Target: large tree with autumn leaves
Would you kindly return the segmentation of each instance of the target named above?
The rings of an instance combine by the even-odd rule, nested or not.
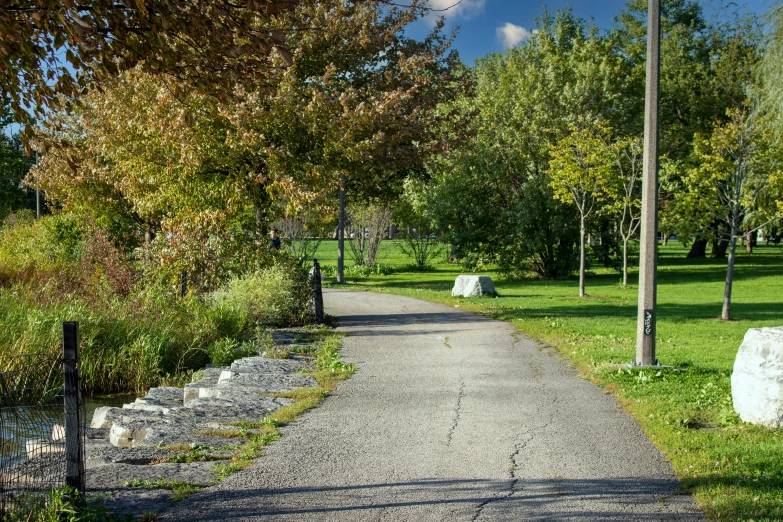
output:
[[[286,14],[319,29],[284,32],[280,43],[288,52],[267,54],[268,66],[263,82],[237,81],[228,97],[219,98],[209,89],[202,89],[173,74],[153,73],[141,65],[122,73],[83,95],[70,111],[55,111],[42,124],[35,146],[46,153],[38,169],[31,174],[28,182],[41,187],[54,203],[66,209],[91,208],[132,219],[153,234],[161,231],[233,229],[260,230],[270,222],[274,199],[287,200],[290,213],[303,206],[323,205],[343,174],[356,195],[375,198],[400,188],[402,177],[420,170],[424,157],[439,146],[437,136],[433,134],[436,104],[466,87],[455,73],[458,61],[439,25],[423,42],[405,37],[402,29],[425,12],[417,5],[405,9],[388,8],[381,2],[346,3],[339,0],[327,0],[293,6]]]

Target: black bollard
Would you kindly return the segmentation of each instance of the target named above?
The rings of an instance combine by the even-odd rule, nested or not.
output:
[[[85,480],[83,446],[83,428],[80,389],[80,383],[78,367],[80,361],[79,346],[79,322],[63,322],[63,360],[65,432],[66,466],[66,485],[85,493]]]
[[[314,260],[313,283],[315,307],[315,320],[316,324],[323,324],[324,318],[324,314],[323,299],[321,281],[321,273],[320,266],[316,258]]]

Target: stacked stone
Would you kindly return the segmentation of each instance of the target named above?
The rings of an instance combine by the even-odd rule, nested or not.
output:
[[[284,406],[291,403],[291,399],[271,398],[265,395],[290,390],[294,388],[317,386],[315,379],[300,372],[312,368],[312,362],[306,359],[271,359],[263,357],[250,357],[235,361],[230,367],[207,368],[199,381],[187,385],[184,389],[167,387],[152,388],[146,395],[121,408],[111,407],[97,408],[90,428],[109,429],[109,443],[117,447],[154,447],[185,443],[215,445],[214,437],[199,435],[202,430],[219,428],[226,423],[245,420],[257,421]]]

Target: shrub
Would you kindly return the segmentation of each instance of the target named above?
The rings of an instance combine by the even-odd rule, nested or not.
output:
[[[372,266],[366,265],[356,265],[346,268],[345,271],[346,275],[357,277],[366,277],[374,275],[381,275],[383,276],[393,274],[396,270],[392,267],[378,263]]]
[[[239,311],[244,314],[249,322],[267,326],[287,326],[303,324],[307,321],[310,312],[311,290],[306,273],[292,263],[280,263],[276,265],[245,276],[234,278],[223,288],[212,294],[213,302],[218,306],[225,306]]]
[[[82,231],[81,224],[74,216],[68,215],[46,216],[39,220],[19,219],[7,220],[0,233],[0,285],[7,286],[16,283],[34,283],[38,286],[46,285],[63,287],[66,291],[72,287],[75,279],[74,270],[82,254]]]
[[[244,345],[235,339],[230,337],[226,337],[218,340],[210,345],[206,350],[210,358],[211,362],[214,366],[227,366],[236,360],[245,357],[253,356],[258,354],[257,350],[251,345]]]
[[[233,278],[271,266],[279,258],[283,258],[286,254],[270,252],[266,247],[266,239],[253,236],[241,231],[179,229],[160,233],[151,243],[136,250],[135,255],[147,279],[161,285],[167,285],[173,290],[179,286],[179,277],[182,270],[187,271],[188,290],[200,293],[212,292]]]

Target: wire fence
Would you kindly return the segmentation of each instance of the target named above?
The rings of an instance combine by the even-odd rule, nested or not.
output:
[[[53,356],[37,355],[19,355],[11,357],[3,357],[0,361],[0,449],[0,517],[5,518],[11,512],[17,515],[29,505],[39,504],[43,494],[66,485],[67,454],[73,454],[73,448],[66,449],[66,425],[67,413],[76,414],[80,420],[84,418],[84,405],[78,394],[66,400],[62,359]],[[78,446],[78,457],[83,456],[84,432],[83,427],[78,430],[78,437],[69,437],[69,446]]]

